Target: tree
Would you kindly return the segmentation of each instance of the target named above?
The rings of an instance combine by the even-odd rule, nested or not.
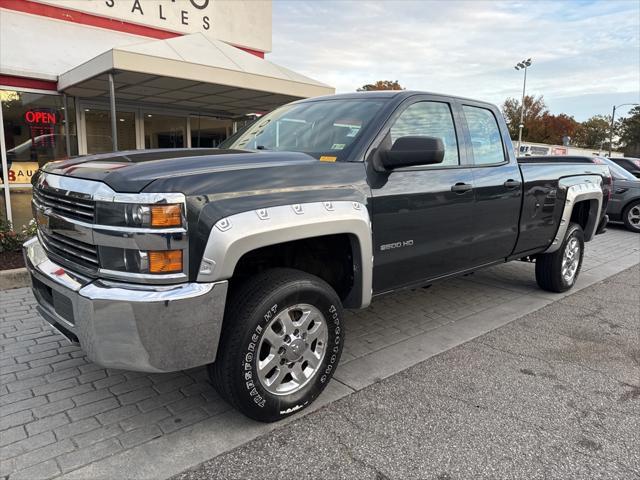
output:
[[[578,147],[594,149],[609,149],[609,144],[611,116],[595,115],[580,124],[579,128],[576,131],[573,143]]]
[[[357,89],[358,92],[365,91],[393,90],[402,90],[406,89],[402,87],[397,80],[392,81],[388,80],[379,80],[372,84],[367,84],[362,87]]]
[[[620,148],[625,152],[625,156],[638,157],[640,156],[640,106],[636,106],[629,112],[630,116],[620,119],[617,123]]]
[[[538,136],[531,137],[530,133],[539,132],[544,129],[541,124],[543,115],[549,112],[542,96],[537,97],[528,95],[524,97],[524,117],[522,138],[532,142],[539,142]],[[502,107],[502,111],[508,126],[509,132],[512,139],[518,139],[521,110],[521,101],[515,98],[508,98],[504,103]]]
[[[540,123],[540,129],[536,131],[531,132],[531,136],[536,138],[535,142],[557,145],[562,145],[565,136],[569,137],[573,140],[576,132],[581,125],[571,116],[564,114],[555,115],[545,112],[542,117]],[[536,122],[536,127],[538,122]]]

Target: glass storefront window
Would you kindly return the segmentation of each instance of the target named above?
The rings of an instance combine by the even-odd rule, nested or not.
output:
[[[144,124],[145,148],[182,148],[186,147],[186,127],[187,119],[184,117],[146,113],[144,116]]]
[[[229,136],[230,136],[233,122],[231,120],[202,116],[190,117],[191,127],[191,148],[211,148],[216,147]]]
[[[32,187],[14,187],[10,189],[10,198],[12,214],[12,223],[15,230],[20,230],[22,227],[27,225],[33,217],[31,207],[32,191]]]
[[[86,136],[87,153],[92,154],[112,152],[111,120],[109,111],[92,108],[85,108],[84,113],[85,118]],[[117,112],[117,124],[118,150],[132,150],[136,149],[136,139],[135,116],[134,112]]]
[[[78,147],[74,98],[67,98],[67,111],[62,96],[55,94],[0,90],[0,107],[2,111],[2,131],[5,141],[7,169],[0,169],[0,179],[2,199],[0,203],[0,215],[4,220],[8,220],[4,189],[9,187],[12,216],[12,222],[17,229],[31,220],[31,179],[38,169],[50,161],[66,159],[78,154]],[[67,151],[67,131],[70,139],[70,151]]]
[[[78,154],[74,103],[72,97],[67,100],[69,111],[65,113],[62,96],[54,95],[13,91],[0,91],[0,99],[3,117],[3,122],[8,170],[0,175],[0,182],[7,182],[11,184],[29,184],[32,176],[41,166],[50,161],[68,158]],[[66,142],[65,135],[68,127],[71,137],[71,152],[66,152]]]

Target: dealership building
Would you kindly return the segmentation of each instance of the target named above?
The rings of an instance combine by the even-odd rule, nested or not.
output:
[[[331,87],[264,59],[271,48],[271,0],[0,0],[0,118],[3,127],[0,136],[2,163],[0,178],[0,219],[12,221],[17,229],[31,218],[31,176],[45,163],[74,156],[132,149],[214,147],[255,115],[293,100],[334,93]]]

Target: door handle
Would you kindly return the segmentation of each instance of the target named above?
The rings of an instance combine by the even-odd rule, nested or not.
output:
[[[516,189],[516,188],[520,187],[521,183],[520,181],[511,179],[509,179],[503,183],[504,187],[505,187],[510,190]]]
[[[472,190],[473,186],[470,184],[465,183],[461,182],[457,183],[451,187],[451,191],[458,194],[463,194],[468,191]]]

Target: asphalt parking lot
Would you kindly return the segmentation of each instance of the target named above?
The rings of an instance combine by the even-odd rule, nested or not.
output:
[[[367,388],[176,477],[171,480],[272,478],[443,479],[519,478],[524,479],[640,479],[640,450],[638,446],[640,423],[640,267],[636,266],[444,353]]]
[[[229,408],[208,384],[204,369],[153,375],[105,369],[88,361],[80,349],[69,344],[47,326],[34,310],[35,302],[28,288],[0,291],[0,475],[11,479],[62,478],[76,479],[97,478],[166,478],[237,448],[298,418],[280,424],[264,425],[246,419]],[[349,402],[356,390],[366,392],[382,379],[391,377],[432,357],[566,297],[537,290],[531,264],[513,262],[424,289],[402,292],[377,299],[367,311],[350,313],[347,320],[347,338],[343,360],[334,380],[315,405],[315,410],[346,396]],[[614,227],[588,245],[583,270],[576,290],[595,284],[640,262],[640,240],[638,236],[619,228]],[[416,420],[409,417],[406,429]]]

